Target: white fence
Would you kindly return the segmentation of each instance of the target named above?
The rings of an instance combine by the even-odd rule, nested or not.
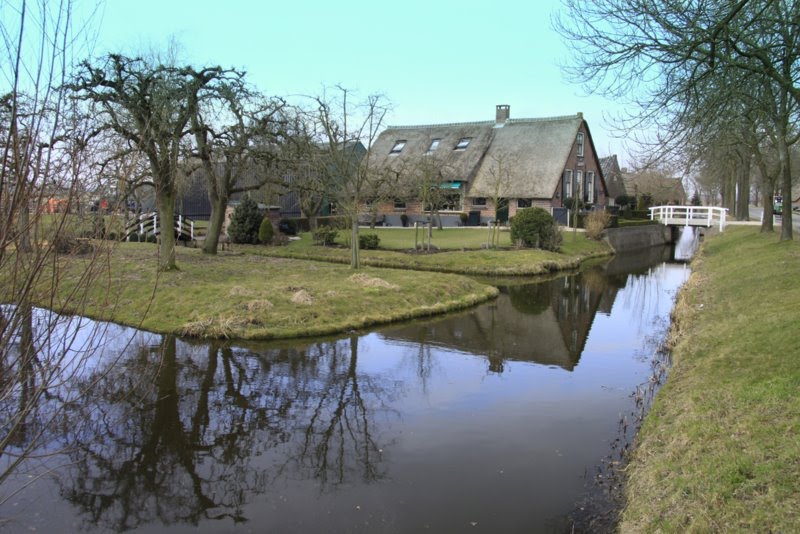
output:
[[[649,208],[650,212],[650,219],[657,221],[665,225],[696,226],[703,226],[708,227],[719,225],[720,231],[724,231],[727,213],[727,208],[708,206],[658,206]]]

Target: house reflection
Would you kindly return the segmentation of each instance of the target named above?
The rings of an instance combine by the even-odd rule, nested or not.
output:
[[[382,335],[390,341],[443,347],[481,355],[487,358],[490,372],[503,373],[505,361],[523,361],[560,367],[571,372],[578,363],[597,313],[609,314],[619,290],[625,287],[632,265],[645,272],[649,267],[669,259],[670,249],[655,247],[641,252],[615,258],[605,265],[594,266],[575,274],[541,282],[499,284],[500,294],[495,301],[459,314],[454,314],[441,319],[408,324],[382,331]]]

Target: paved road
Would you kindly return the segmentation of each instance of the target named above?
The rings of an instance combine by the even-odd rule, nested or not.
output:
[[[792,214],[793,236],[796,240],[800,235],[800,214],[796,211]],[[749,209],[750,216],[752,220],[760,221],[763,213],[763,208],[759,207],[750,206]],[[781,223],[781,218],[777,215],[774,220],[775,230],[779,231]]]

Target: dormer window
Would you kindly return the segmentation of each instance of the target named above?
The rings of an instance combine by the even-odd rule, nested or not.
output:
[[[472,138],[466,137],[464,137],[459,140],[454,149],[454,150],[458,151],[462,151],[466,149],[470,143],[470,142]]]
[[[394,145],[390,152],[390,154],[398,154],[402,151],[405,146],[407,142],[406,140],[397,140]]]
[[[426,153],[431,153],[437,150],[439,146],[441,139],[439,138],[435,138],[433,139],[432,139],[428,149]]]
[[[577,156],[579,157],[583,157],[584,155],[584,134],[581,132],[577,133],[576,144]]]

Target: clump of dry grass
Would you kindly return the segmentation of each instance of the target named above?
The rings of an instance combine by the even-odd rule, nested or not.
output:
[[[247,302],[245,305],[246,310],[250,313],[262,313],[266,312],[270,310],[274,307],[273,303],[268,300],[264,299],[257,299]]]
[[[304,289],[300,289],[293,294],[291,298],[291,302],[295,304],[304,305],[312,305],[314,302],[314,298],[309,292]]]
[[[358,273],[349,277],[348,280],[364,287],[373,287],[391,289],[399,289],[398,285],[390,283],[380,278],[367,275],[362,273]]]

